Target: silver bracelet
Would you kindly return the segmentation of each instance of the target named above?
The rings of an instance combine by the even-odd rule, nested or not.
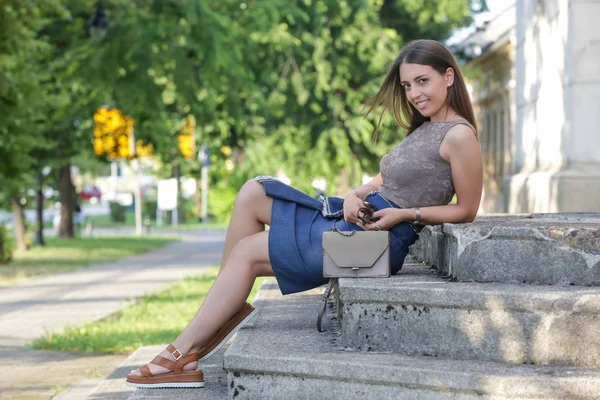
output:
[[[421,213],[420,208],[416,208],[416,217],[414,221],[412,221],[412,224],[419,224],[421,219]]]

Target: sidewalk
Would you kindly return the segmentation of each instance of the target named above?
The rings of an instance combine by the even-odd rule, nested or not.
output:
[[[101,378],[116,368],[128,356],[91,356],[64,352],[31,350],[26,344],[47,332],[61,331],[66,325],[78,325],[107,316],[127,305],[129,299],[160,289],[168,283],[199,272],[202,268],[217,265],[222,254],[225,232],[189,232],[183,241],[170,244],[159,250],[112,263],[83,268],[69,273],[33,279],[0,290],[0,399],[49,399],[70,384],[85,378]]]

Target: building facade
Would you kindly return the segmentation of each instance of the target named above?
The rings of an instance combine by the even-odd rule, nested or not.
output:
[[[484,196],[481,207],[484,213],[579,212],[600,211],[600,23],[600,0],[519,0],[464,42],[465,48],[477,55],[469,65],[473,97],[480,133],[480,140],[485,167]]]

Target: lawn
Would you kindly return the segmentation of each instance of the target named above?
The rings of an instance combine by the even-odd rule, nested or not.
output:
[[[34,247],[26,253],[15,254],[14,259],[10,264],[0,265],[0,286],[5,286],[30,277],[70,271],[80,267],[100,263],[108,262],[146,252],[157,248],[178,239],[175,237],[128,237],[82,237],[71,239],[55,238],[51,237],[46,239],[47,245],[43,247]]]
[[[110,215],[101,215],[87,216],[86,221],[91,220],[95,228],[107,228],[124,227],[128,226],[133,227],[135,226],[135,214],[131,212],[125,212],[125,222],[118,222],[112,221]]]
[[[186,230],[224,230],[228,227],[228,222],[222,222],[210,221],[204,224],[196,219],[188,219],[183,223],[179,223],[176,227],[165,223],[162,224],[161,229]],[[96,228],[110,228],[131,227],[135,227],[135,215],[131,212],[125,212],[125,222],[115,222],[111,220],[110,215],[100,215],[87,217],[87,219],[93,221],[93,226]],[[156,225],[155,221],[152,221],[151,230],[159,228]],[[85,223],[83,228],[85,228]]]
[[[160,292],[137,299],[135,304],[104,319],[86,324],[80,327],[68,327],[63,333],[49,334],[34,341],[32,346],[36,349],[47,349],[77,351],[87,353],[111,353],[128,354],[141,346],[169,343],[173,341],[195,314],[217,275],[217,267],[206,270],[203,274],[182,280],[174,286]],[[257,280],[248,299],[253,300],[263,280],[262,278]]]

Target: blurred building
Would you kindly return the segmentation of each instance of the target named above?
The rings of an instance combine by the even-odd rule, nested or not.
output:
[[[472,69],[470,82],[479,128],[486,175],[482,211],[489,213],[503,212],[516,213],[543,212],[600,211],[600,23],[600,0],[518,0],[499,14],[484,27],[463,41],[461,47],[475,57],[468,67]]]

